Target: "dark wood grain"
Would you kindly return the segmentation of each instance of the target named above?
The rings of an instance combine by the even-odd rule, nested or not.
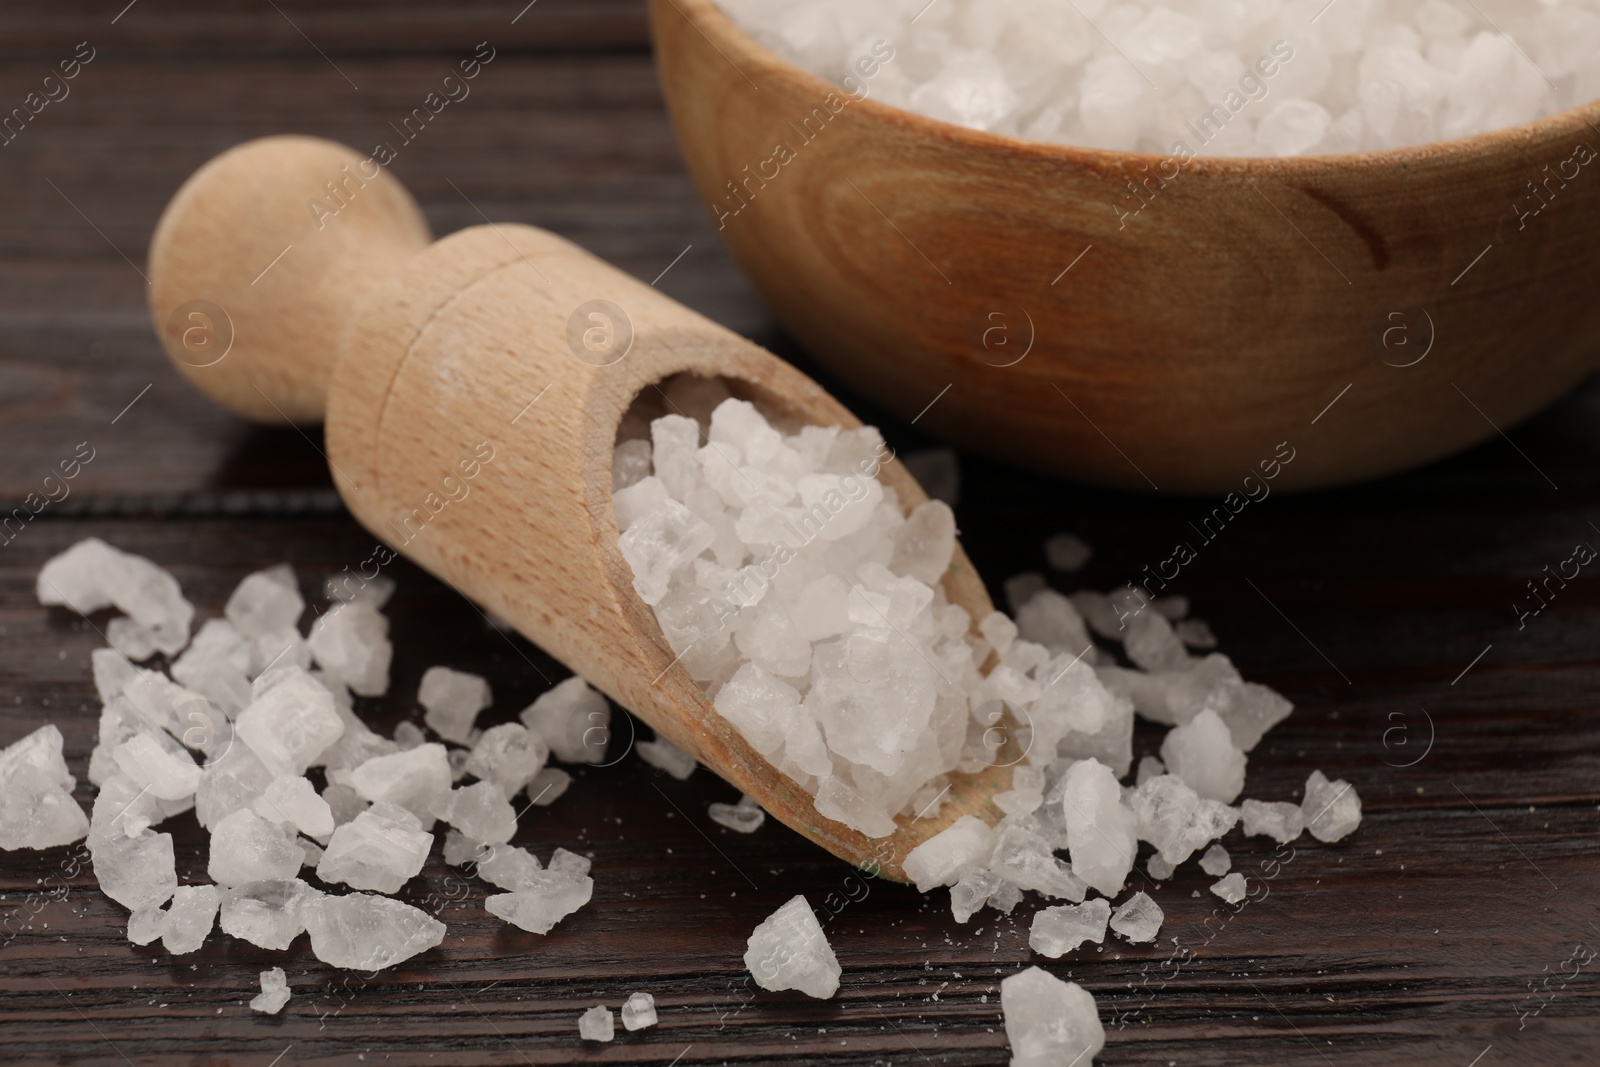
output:
[[[544,853],[559,845],[594,855],[595,900],[544,938],[510,929],[481,910],[487,888],[432,861],[402,894],[450,925],[442,947],[370,979],[329,970],[300,943],[282,955],[216,936],[189,958],[127,944],[124,911],[101,896],[70,850],[0,854],[0,932],[0,998],[6,1063],[359,1064],[673,1063],[1002,1064],[997,982],[1032,961],[1092,988],[1111,1034],[1102,1064],[1418,1064],[1593,1063],[1600,1059],[1600,966],[1590,964],[1533,1015],[1577,943],[1600,947],[1600,582],[1585,574],[1520,630],[1511,606],[1526,582],[1600,530],[1600,385],[1592,383],[1551,411],[1462,457],[1372,486],[1252,504],[1175,581],[1246,673],[1289,694],[1299,709],[1252,754],[1247,795],[1289,800],[1314,766],[1354,782],[1365,801],[1367,822],[1337,847],[1302,839],[1260,899],[1223,921],[1195,866],[1153,893],[1168,915],[1160,947],[1113,944],[1054,963],[1032,959],[1025,942],[1031,902],[1014,917],[954,925],[945,896],[866,881],[777,824],[743,838],[709,822],[704,806],[733,792],[705,771],[679,784],[628,754],[610,768],[584,770],[566,798],[525,815],[517,841]],[[361,88],[356,92],[272,10],[143,0],[124,16],[29,2],[0,11],[0,101],[32,87],[30,68],[89,35],[105,46],[63,101],[0,153],[0,503],[18,501],[81,440],[98,450],[69,496],[0,549],[0,743],[51,719],[66,733],[69,764],[82,777],[98,714],[87,663],[103,625],[35,604],[32,579],[43,560],[83,536],[98,535],[171,568],[207,618],[245,573],[281,559],[294,563],[309,595],[322,574],[360,563],[372,545],[332,495],[315,433],[253,429],[212,409],[168,370],[145,321],[141,269],[148,232],[171,190],[206,157],[240,139],[291,128],[362,144],[419,96],[455,53],[486,37],[508,42],[467,101],[443,114],[395,163],[441,233],[489,218],[531,222],[572,237],[648,281],[692,243],[661,288],[792,356],[720,247],[680,167],[644,48],[639,4],[541,1],[512,27],[519,5],[280,5]],[[1117,586],[1169,553],[1209,503],[1083,490],[968,459],[959,522],[971,557],[991,582],[1043,565],[1042,538],[1072,528],[1098,548],[1088,568],[1062,588]],[[497,696],[486,721],[506,720],[565,671],[426,575],[396,563],[394,687],[362,709],[382,729],[415,715],[416,680],[435,662],[485,673]],[[821,909],[846,975],[834,1002],[752,991],[741,965],[745,937],[759,920],[797,891]],[[576,1015],[638,988],[656,995],[662,1024],[603,1047],[580,1047]],[[282,964],[296,996],[278,1018],[249,1012],[258,970]],[[187,816],[175,821],[181,878],[204,876],[204,839]],[[1228,837],[1238,868],[1260,872],[1266,841]],[[930,444],[913,427],[885,424],[897,448]],[[883,421],[871,401],[836,390],[865,417]],[[1194,956],[1172,977],[1173,936]],[[1150,752],[1161,735],[1141,725],[1136,746]],[[631,730],[619,723],[613,755],[625,752]],[[1316,426],[1294,445],[1315,449]]]

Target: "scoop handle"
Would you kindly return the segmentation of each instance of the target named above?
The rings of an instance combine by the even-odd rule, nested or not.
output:
[[[259,423],[313,424],[322,421],[340,336],[367,298],[433,239],[415,199],[378,161],[332,141],[302,136],[273,136],[244,143],[210,160],[186,181],[164,211],[151,242],[149,257],[149,304],[155,329],[173,363],[197,388],[226,409]]]

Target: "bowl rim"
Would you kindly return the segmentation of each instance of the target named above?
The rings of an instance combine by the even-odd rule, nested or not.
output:
[[[1289,171],[1301,175],[1337,172],[1382,166],[1400,170],[1426,163],[1456,162],[1502,156],[1505,149],[1553,139],[1560,133],[1587,127],[1600,140],[1600,98],[1528,122],[1443,141],[1346,153],[1276,157],[1192,154],[1178,164],[1182,170],[1212,171],[1239,176]],[[1033,140],[950,123],[868,97],[851,97],[849,106],[877,119],[936,139],[954,142],[976,150],[1031,158],[1039,162],[1075,164],[1098,170],[1124,170],[1142,165],[1152,167],[1179,160],[1179,154],[1119,150]],[[713,33],[747,59],[817,95],[819,100],[831,93],[849,92],[770,50],[743,27],[714,0],[649,0],[654,11],[661,12],[663,1],[722,53]],[[749,81],[743,70],[725,52],[723,58]]]

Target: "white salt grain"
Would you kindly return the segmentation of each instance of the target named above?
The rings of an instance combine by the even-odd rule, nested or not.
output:
[[[1227,903],[1232,904],[1238,903],[1246,899],[1246,878],[1241,872],[1233,872],[1220,879],[1210,887],[1210,891]]]
[[[953,885],[965,869],[972,866],[985,866],[994,847],[994,831],[979,819],[970,815],[961,817],[944,830],[930,837],[908,853],[902,864],[905,874],[914,881],[919,892],[926,893],[938,886]]]
[[[623,1025],[630,1032],[656,1025],[658,1020],[654,999],[651,994],[643,992],[633,992],[622,1006],[620,1014]]]
[[[303,912],[314,955],[331,966],[347,969],[373,971],[397,964],[442,942],[446,926],[419,909],[387,897],[361,893],[341,896],[321,896],[307,904]]]
[[[635,747],[642,759],[647,763],[679,780],[687,779],[693,772],[697,765],[694,757],[659,734],[654,740],[638,742]]]
[[[1076,761],[1069,767],[1063,780],[1062,800],[1074,875],[1107,896],[1120,892],[1133,863],[1137,848],[1137,820],[1133,812],[1123,806],[1121,790],[1111,770],[1093,759]]]
[[[200,948],[213,928],[221,901],[221,892],[216,885],[178,886],[162,923],[162,946],[173,955],[187,954]]]
[[[1308,778],[1301,808],[1306,828],[1321,842],[1337,842],[1355,830],[1361,820],[1361,804],[1354,788],[1347,782],[1341,779],[1330,781],[1317,769]]]
[[[1030,928],[1028,944],[1036,952],[1050,958],[1059,958],[1086,942],[1103,943],[1112,908],[1109,902],[1102,898],[1094,898],[1081,904],[1057,906],[1043,909],[1035,914]]]
[[[507,922],[533,933],[546,934],[559,921],[588,903],[592,896],[593,880],[586,875],[573,870],[549,870],[541,872],[527,872],[519,880],[519,888],[511,892],[489,896],[485,902],[486,910]]]
[[[1229,729],[1217,713],[1208,707],[1187,723],[1170,730],[1161,746],[1161,758],[1171,774],[1181,779],[1203,797],[1230,803],[1243,788],[1248,757],[1236,747]]]
[[[1093,553],[1092,547],[1085,541],[1073,533],[1060,533],[1049,538],[1044,545],[1045,554],[1050,567],[1058,571],[1075,572],[1081,569],[1088,561]]]
[[[497,783],[481,781],[471,785],[456,789],[440,805],[436,812],[470,839],[486,844],[500,844],[510,840],[516,829],[516,812]]]
[[[754,799],[747,795],[741,795],[739,802],[731,805],[726,803],[712,802],[708,805],[708,815],[714,822],[740,833],[753,833],[761,827],[765,820],[765,813]]]
[[[1200,867],[1207,874],[1215,878],[1225,875],[1231,868],[1231,858],[1228,852],[1221,844],[1217,843],[1212,845],[1201,858]]]
[[[473,724],[478,714],[493,702],[488,682],[480,676],[436,665],[425,672],[420,683],[418,699],[425,709],[424,719],[428,726],[446,740],[462,744],[473,744]]]
[[[1092,995],[1076,983],[1063,981],[1038,967],[1030,967],[1001,981],[1001,1004],[1007,1038],[1012,1050],[1011,1067],[1088,1067],[1104,1046],[1105,1036]]]
[[[58,727],[48,723],[0,751],[0,795],[5,799],[0,805],[0,849],[47,849],[77,841],[90,832],[90,821],[71,794],[76,784],[63,759],[63,739]]]
[[[253,1011],[269,1014],[277,1014],[289,1001],[291,994],[287,984],[285,972],[282,968],[274,968],[260,972],[259,979],[261,992],[250,1001],[250,1006]]]
[[[482,780],[492,781],[508,799],[529,783],[543,768],[549,756],[549,749],[543,738],[520,723],[504,723],[484,730],[464,766],[467,772]]]
[[[555,758],[568,763],[597,762],[603,760],[609,741],[610,707],[604,696],[591,688],[583,678],[575,676],[559,683],[536,699],[520,716],[522,722],[541,737]]]
[[[96,538],[87,538],[49,560],[40,571],[36,581],[37,598],[42,605],[64,605],[85,616],[111,606],[123,612],[149,642],[151,649],[175,657],[187,644],[194,611],[171,574],[146,559],[123,552]]]
[[[1303,831],[1305,822],[1303,813],[1299,805],[1283,802],[1264,802],[1246,798],[1241,805],[1241,829],[1248,836],[1267,835],[1281,843],[1287,843],[1298,838]]]
[[[343,883],[357,889],[393,894],[420,872],[433,842],[432,835],[422,830],[413,815],[393,805],[379,803],[334,831],[317,869],[317,877],[328,884]]]
[[[1148,895],[1141,891],[1134,894],[1115,910],[1109,922],[1110,930],[1132,943],[1144,943],[1154,940],[1164,919],[1164,912]]]
[[[528,784],[526,792],[531,804],[543,807],[548,806],[566,792],[572,781],[572,776],[562,769],[547,767],[538,772]]]
[[[605,1005],[598,1005],[587,1010],[580,1016],[579,1023],[580,1039],[588,1041],[609,1042],[614,1039],[614,1018],[610,1010]]]
[[[212,829],[207,874],[220,886],[238,886],[265,880],[285,880],[295,878],[303,864],[303,856],[290,829],[256,815],[252,810],[242,808],[220,820]]]
[[[816,917],[802,894],[792,898],[759,925],[749,938],[743,961],[758,987],[774,991],[797,989],[814,998],[828,999],[837,992],[841,969]]]

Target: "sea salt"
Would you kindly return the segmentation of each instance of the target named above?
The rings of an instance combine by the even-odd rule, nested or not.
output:
[[[1200,867],[1207,874],[1213,877],[1220,877],[1228,873],[1232,866],[1230,853],[1219,843],[1211,846],[1202,857],[1200,861]]]
[[[1248,757],[1236,747],[1227,726],[1216,712],[1207,707],[1187,723],[1170,730],[1161,746],[1161,757],[1170,774],[1182,780],[1204,798],[1230,803],[1242,791]]]
[[[239,736],[274,775],[302,775],[343,732],[344,723],[336,711],[332,694],[300,667],[289,667],[281,678],[258,694],[239,715],[235,725]]]
[[[651,994],[643,992],[633,992],[622,1006],[620,1014],[624,1027],[630,1032],[656,1025],[658,1020],[654,999]]]
[[[1145,892],[1136,892],[1114,911],[1109,921],[1109,929],[1132,943],[1144,943],[1154,940],[1164,919],[1164,912]]]
[[[259,973],[259,983],[261,992],[250,1001],[250,1006],[253,1011],[269,1014],[277,1014],[289,1001],[291,994],[287,984],[285,972],[282,968],[273,968]]]
[[[481,781],[453,790],[437,810],[450,824],[474,841],[486,844],[499,844],[509,841],[516,829],[516,813],[502,789],[495,782]]]
[[[324,895],[299,878],[285,880],[252,882],[236,888],[222,900],[218,925],[229,936],[270,950],[285,950],[305,929],[304,908]]]
[[[647,763],[679,780],[687,779],[693,772],[697,764],[694,757],[664,737],[658,735],[654,740],[638,742],[635,747],[642,759]]]
[[[1298,838],[1303,831],[1305,823],[1304,816],[1299,805],[1285,802],[1264,802],[1246,798],[1241,805],[1241,829],[1248,836],[1267,835],[1281,843],[1287,843]]]
[[[1347,782],[1341,779],[1330,781],[1317,769],[1308,777],[1301,809],[1306,829],[1321,842],[1337,842],[1355,830],[1361,820],[1361,804],[1354,788]]]
[[[213,928],[221,901],[221,892],[216,885],[177,886],[162,923],[162,942],[165,949],[173,955],[187,954],[200,948]]]
[[[1154,153],[1184,162],[1192,155],[1284,156],[1374,150],[1460,137],[1518,124],[1588,101],[1600,93],[1600,16],[1586,0],[1497,5],[1489,22],[1469,0],[1396,0],[1383,4],[1341,2],[1307,9],[1288,0],[1219,4],[1198,0],[1166,0],[1165,5],[1112,7],[1101,1],[1059,9],[1017,0],[987,4],[969,0],[860,7],[845,0],[816,0],[799,9],[778,0],[721,0],[722,6],[761,43],[810,72],[839,85],[841,100],[871,99],[952,123],[1033,140]],[[1129,191],[1125,210],[1135,212],[1152,193]]]
[[[325,839],[334,833],[336,823],[331,807],[323,797],[317,794],[311,782],[305,778],[284,776],[273,780],[252,806],[256,814],[269,820],[293,825],[298,831],[312,838]]]
[[[379,606],[370,600],[356,600],[337,604],[318,617],[311,627],[307,642],[310,653],[318,665],[329,677],[342,683],[355,693],[364,696],[381,696],[387,692],[393,647],[388,637],[388,620],[379,612]]]
[[[428,668],[422,677],[418,699],[426,710],[424,718],[428,726],[446,740],[466,745],[474,742],[473,724],[478,714],[491,704],[492,696],[488,682],[480,676],[441,666]]]
[[[1050,958],[1059,958],[1086,942],[1102,943],[1112,911],[1109,901],[1102,898],[1095,898],[1080,904],[1055,906],[1043,909],[1035,914],[1030,928],[1028,944],[1036,952]]]
[[[1246,899],[1246,878],[1241,872],[1233,872],[1221,878],[1210,887],[1210,891],[1225,902],[1231,904],[1236,904]]]
[[[1093,554],[1092,547],[1085,541],[1073,533],[1061,533],[1053,536],[1045,542],[1044,547],[1046,558],[1051,568],[1059,571],[1074,572],[1083,568]]]
[[[578,870],[551,870],[540,872],[526,872],[518,881],[519,888],[511,892],[488,896],[484,907],[492,914],[524,930],[538,934],[546,934],[561,920],[587,904],[592,896],[594,880]]]
[[[371,759],[350,772],[348,783],[363,798],[372,802],[384,801],[406,809],[418,817],[425,829],[431,827],[437,808],[448,798],[452,779],[448,757],[444,746],[437,743],[425,743],[413,749]]]
[[[1110,896],[1120,892],[1136,856],[1138,822],[1133,812],[1123,806],[1121,789],[1109,768],[1092,759],[1073,762],[1063,779],[1062,799],[1074,874],[1099,892]]]
[[[1137,826],[1137,837],[1154,845],[1165,862],[1173,866],[1183,863],[1195,852],[1221,837],[1237,823],[1239,811],[1219,801],[1203,798],[1175,775],[1161,775],[1148,780],[1130,792],[1128,801]]]
[[[1030,967],[1001,981],[1001,1004],[1007,1038],[1012,1050],[1011,1067],[1087,1067],[1105,1045],[1104,1029],[1098,1017],[1093,996],[1076,983],[1063,981],[1038,967]]]
[[[572,776],[567,772],[558,768],[546,767],[538,772],[528,784],[526,791],[530,804],[542,807],[548,806],[566,792],[572,781]]]
[[[614,1040],[614,1015],[605,1005],[598,1005],[587,1010],[580,1016],[579,1023],[580,1039],[589,1041],[608,1042]]]
[[[796,895],[761,923],[750,936],[744,958],[745,966],[759,987],[773,991],[796,989],[814,998],[827,999],[837,993],[841,968],[810,906],[803,895]]]
[[[46,724],[0,751],[0,840],[0,849],[48,849],[82,839],[90,830],[90,821],[71,794],[76,784],[63,759],[63,739],[59,729],[52,724]]]
[[[357,889],[393,894],[420,872],[433,842],[433,836],[421,829],[417,818],[400,807],[381,802],[335,830],[317,868],[317,877],[328,884],[343,883]]]
[[[919,892],[925,893],[939,886],[954,884],[964,870],[973,866],[985,866],[994,848],[994,830],[981,820],[969,815],[961,817],[944,830],[930,837],[908,853],[902,865],[905,874],[913,880]]]
[[[765,813],[756,801],[746,794],[734,805],[712,801],[708,806],[708,816],[718,824],[740,833],[753,833],[761,827],[765,820]]]
[[[503,844],[485,848],[474,843],[471,858],[477,876],[502,889],[512,892],[537,886],[536,878],[544,869],[538,858],[526,849]],[[458,851],[452,856],[447,845],[446,862],[461,863],[467,859]]]
[[[598,762],[603,760],[609,743],[610,707],[605,698],[577,675],[559,683],[536,699],[519,717],[527,728],[539,735],[555,758],[568,763]]]
[[[63,605],[85,616],[112,606],[123,612],[150,646],[145,658],[157,651],[175,657],[187,644],[194,611],[171,574],[144,558],[121,551],[96,538],[87,538],[49,560],[40,571],[36,581],[36,594],[41,605]]]
[[[440,944],[446,929],[445,925],[419,909],[388,897],[364,893],[354,893],[341,896],[322,896],[307,904],[303,912],[314,956],[331,966],[345,969],[373,971],[392,966]]]
[[[239,886],[263,880],[285,880],[295,878],[303,864],[303,856],[290,829],[275,821],[263,819],[252,810],[242,808],[222,819],[212,829],[207,873],[218,885]]]
[[[512,797],[542,771],[549,756],[549,749],[543,738],[520,723],[503,723],[483,731],[465,764],[466,771],[481,780],[493,782],[507,798]]]

